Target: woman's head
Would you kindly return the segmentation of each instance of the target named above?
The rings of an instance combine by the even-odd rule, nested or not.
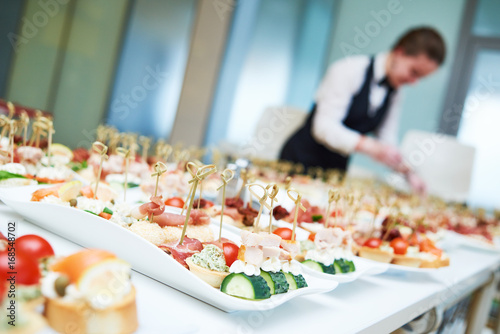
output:
[[[444,61],[446,53],[446,49],[445,44],[441,36],[436,30],[426,27],[421,27],[410,30],[400,37],[393,47],[389,61],[387,65],[387,73],[390,83],[396,88],[406,84],[412,84],[435,71]]]

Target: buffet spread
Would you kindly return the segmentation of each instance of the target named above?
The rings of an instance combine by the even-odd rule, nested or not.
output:
[[[96,139],[91,148],[72,149],[51,140],[55,131],[51,119],[39,114],[32,119],[25,114],[15,117],[2,116],[0,183],[0,199],[18,214],[34,224],[87,248],[71,254],[56,254],[44,238],[37,235],[15,236],[6,225],[0,230],[1,281],[7,282],[15,262],[16,272],[12,281],[24,319],[18,319],[27,332],[35,332],[46,324],[58,332],[67,332],[69,326],[83,333],[133,333],[139,326],[136,303],[136,289],[130,279],[132,269],[226,312],[271,310],[302,296],[330,293],[341,285],[390,272],[398,272],[404,275],[422,275],[421,284],[426,284],[425,276],[448,267],[456,260],[446,251],[449,245],[464,245],[491,252],[499,252],[500,216],[430,196],[425,198],[397,191],[380,181],[348,178],[338,171],[315,168],[304,171],[303,166],[280,161],[265,161],[228,156],[215,149],[186,148],[159,140],[154,146],[150,138],[119,132],[112,127],[98,126]],[[13,287],[0,284],[0,299],[6,308],[12,300],[7,292]],[[9,333],[12,329],[7,318],[0,326]]]

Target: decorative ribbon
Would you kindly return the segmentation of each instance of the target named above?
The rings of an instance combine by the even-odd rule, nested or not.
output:
[[[28,115],[26,111],[24,110],[22,110],[20,117],[20,121],[23,128],[23,146],[26,146],[27,135],[28,127],[30,120]]]
[[[225,205],[226,191],[226,187],[228,182],[233,179],[234,175],[234,171],[230,169],[226,169],[220,174],[223,184],[217,188],[217,192],[218,191],[222,188],[223,190],[222,194],[221,215],[220,225],[219,236],[219,242],[221,241],[221,237],[223,218],[223,214]]]
[[[337,203],[339,196],[338,190],[330,189],[329,188],[328,195],[328,206],[325,219],[325,228],[328,228],[329,224],[330,212],[332,202],[335,202],[334,209],[336,211]],[[335,212],[335,217],[334,226],[336,225],[337,213],[338,212]]]
[[[118,147],[116,150],[117,154],[123,157],[125,161],[125,169],[124,192],[124,203],[126,200],[126,194],[128,187],[128,174],[129,164],[130,150],[128,150],[122,147]]]
[[[208,176],[216,172],[217,170],[214,164],[206,165],[201,167],[196,171],[196,175],[187,183],[192,183],[192,188],[190,202],[187,208],[186,218],[183,229],[181,237],[179,244],[182,244],[187,229],[187,225],[194,202],[194,198],[198,184]]]
[[[101,175],[102,169],[103,161],[109,157],[106,154],[108,150],[107,146],[100,142],[96,141],[92,145],[93,150],[97,152],[101,157],[97,176],[96,181],[95,189],[93,198],[95,199],[97,194],[98,187]]]
[[[147,161],[148,154],[151,143],[151,138],[144,136],[140,136],[139,139],[139,143],[141,144],[142,148],[142,157],[143,161]]]
[[[290,199],[295,202],[295,212],[293,225],[292,236],[292,241],[295,241],[295,233],[297,222],[298,217],[298,213],[299,207],[302,211],[306,212],[306,208],[302,205],[301,200],[302,196],[298,191],[293,188],[291,188],[287,190],[287,194]],[[295,193],[296,197],[294,199],[293,193]]]
[[[278,194],[279,190],[279,188],[275,183],[271,183],[266,186],[267,195],[271,202],[270,207],[271,207],[270,211],[269,228],[269,232],[271,235],[272,231],[272,225],[273,211],[273,207],[275,198]]]
[[[266,190],[262,185],[254,183],[255,184],[248,184],[248,189],[251,194],[257,197],[260,205],[259,211],[257,216],[254,222],[253,227],[254,232],[257,232],[259,228],[259,225],[261,214],[263,210],[264,206],[270,210],[271,210],[271,208],[267,202],[268,195]],[[261,188],[263,192],[262,196],[261,196],[254,191],[253,187],[256,187]]]

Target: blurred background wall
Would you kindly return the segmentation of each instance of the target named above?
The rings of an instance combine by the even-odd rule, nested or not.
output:
[[[55,119],[55,140],[72,147],[90,145],[94,138],[96,125],[106,122],[119,129],[190,145],[224,145],[240,149],[255,139],[256,127],[267,108],[288,106],[307,113],[312,105],[316,88],[330,63],[350,54],[371,54],[388,50],[398,36],[412,26],[431,25],[441,32],[447,43],[448,53],[444,66],[434,75],[411,87],[405,88],[399,135],[400,140],[411,129],[448,133],[477,148],[470,203],[491,207],[500,205],[500,178],[496,172],[500,167],[500,155],[496,147],[500,137],[493,125],[499,122],[500,73],[496,70],[500,61],[500,28],[496,14],[500,11],[499,0],[229,0],[1,0],[0,5],[0,81],[0,97],[27,106],[52,112]],[[366,158],[355,156],[353,164],[381,174],[385,169]],[[486,89],[490,94],[475,104],[474,98]]]

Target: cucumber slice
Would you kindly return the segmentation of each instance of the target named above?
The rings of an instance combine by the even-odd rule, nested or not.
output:
[[[243,273],[233,273],[225,277],[221,285],[221,291],[225,293],[236,297],[255,300],[256,299],[266,299],[271,297],[270,289],[265,279],[261,276],[248,276]]]
[[[331,265],[327,266],[319,262],[311,260],[306,260],[302,262],[302,264],[314,270],[325,273],[330,274],[335,274],[335,270],[333,266]]]
[[[340,274],[344,272],[341,264],[338,260],[335,260],[333,264],[332,263],[332,268],[333,266],[336,274]]]
[[[272,272],[268,272],[271,278],[274,283],[274,286],[275,294],[286,293],[289,289],[289,285],[285,276],[282,272],[275,272],[277,273]]]
[[[261,269],[261,273],[260,276],[262,276],[265,280],[270,289],[271,296],[275,294],[275,286],[274,282],[271,277],[269,272],[263,271]]]
[[[289,285],[289,290],[294,290],[302,288],[307,287],[307,284],[303,276],[299,274],[300,275],[294,275],[290,273],[283,273]]]
[[[345,260],[346,263],[349,267],[349,272],[354,272],[356,269],[354,264],[353,261],[347,260]]]

